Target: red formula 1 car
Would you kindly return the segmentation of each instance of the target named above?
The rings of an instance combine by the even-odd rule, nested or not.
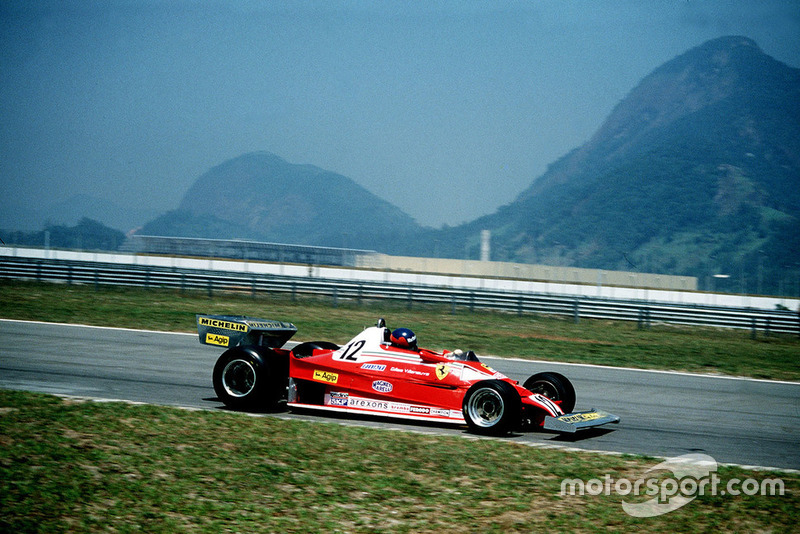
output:
[[[438,352],[417,348],[415,335],[406,329],[389,330],[382,319],[373,327],[368,327],[342,347],[328,342],[305,342],[288,349],[283,346],[298,330],[290,323],[237,316],[197,315],[200,343],[229,347],[217,360],[213,373],[213,385],[220,400],[229,408],[251,410],[275,410],[285,403],[290,408],[303,408],[467,425],[470,431],[483,434],[502,435],[515,430],[535,428],[568,433],[620,421],[618,416],[594,410],[572,413],[576,399],[574,388],[565,376],[552,372],[540,372],[528,378],[522,386],[479,361],[472,351]]]

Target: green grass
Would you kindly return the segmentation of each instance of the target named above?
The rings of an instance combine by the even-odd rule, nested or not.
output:
[[[360,306],[353,302],[341,301],[334,308],[329,299],[304,298],[293,301],[285,295],[263,295],[253,298],[247,294],[215,293],[211,299],[203,292],[180,292],[161,289],[109,288],[86,286],[16,282],[0,282],[0,316],[5,318],[88,324],[172,331],[194,331],[196,313],[247,315],[293,322],[298,328],[297,340],[330,340],[341,344],[382,315],[391,327],[405,325],[416,332],[422,346],[437,349],[470,349],[481,355],[487,355],[657,369],[663,369],[787,380],[800,380],[800,339],[795,335],[758,336],[754,341],[749,330],[721,329],[656,325],[646,330],[639,330],[635,322],[582,320],[577,325],[570,319],[539,315],[518,315],[485,311],[451,313],[450,306],[416,306],[410,311],[404,303],[367,302]]]
[[[800,474],[753,472],[722,466],[717,473],[721,480],[781,478],[785,488],[784,496],[701,496],[673,513],[641,520],[625,515],[620,502],[638,499],[617,495],[559,495],[563,478],[600,479],[607,473],[614,479],[640,479],[657,460],[627,456],[609,456],[530,447],[506,441],[425,435],[399,431],[251,416],[223,411],[193,411],[143,405],[88,402],[23,392],[0,391],[0,532],[354,532],[586,532],[605,531],[700,532],[705,531],[792,532],[800,520]]]
[[[640,479],[658,460],[629,456],[612,456],[531,447],[499,440],[439,436],[212,411],[195,411],[120,403],[86,402],[24,392],[0,391],[0,532],[516,532],[551,531],[793,532],[800,519],[800,474],[749,472],[738,468],[720,467],[721,480],[781,478],[787,492],[782,496],[702,496],[671,514],[639,520],[623,513],[621,501],[645,501],[613,494],[560,496],[562,479]],[[11,282],[0,282],[0,316],[7,318],[193,332],[196,313],[238,314],[292,321],[299,327],[299,340],[324,339],[342,343],[378,317],[413,328],[427,347],[472,349],[480,354],[733,374],[798,380],[799,341],[791,336],[751,339],[746,331],[657,326],[644,331],[629,323],[584,320],[577,324],[559,318],[482,312],[450,314],[449,306],[407,308],[402,304],[340,302],[337,308],[324,299],[292,300],[284,297],[200,293]]]

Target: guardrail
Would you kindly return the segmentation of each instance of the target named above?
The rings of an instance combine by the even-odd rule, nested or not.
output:
[[[800,314],[789,310],[771,310],[600,298],[591,297],[431,286],[427,285],[342,280],[265,274],[255,274],[193,269],[130,265],[85,261],[22,258],[3,256],[0,260],[0,278],[81,284],[154,287],[207,291],[210,297],[215,291],[237,291],[256,295],[260,293],[284,293],[292,296],[311,295],[329,298],[333,306],[346,299],[360,304],[365,301],[386,299],[405,302],[410,309],[417,304],[433,304],[449,306],[453,314],[459,309],[494,309],[519,314],[551,314],[572,317],[577,323],[582,318],[637,321],[640,327],[648,327],[653,323],[662,323],[750,329],[754,337],[758,332],[800,334]]]

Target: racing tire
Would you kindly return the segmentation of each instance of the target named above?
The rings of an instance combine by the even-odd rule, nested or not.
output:
[[[542,395],[553,401],[561,401],[560,407],[566,413],[572,413],[576,402],[576,395],[574,387],[566,377],[556,372],[542,372],[531,376],[524,382],[523,387],[533,393],[537,393]]]
[[[470,431],[474,433],[500,436],[507,434],[520,425],[521,401],[517,389],[508,382],[497,380],[488,380],[474,384],[468,391],[464,398],[462,405],[462,412]]]
[[[251,411],[277,411],[287,394],[288,372],[276,361],[272,361],[272,357],[278,358],[273,352],[266,349],[249,346],[228,349],[219,357],[215,365],[212,376],[214,389],[218,397],[228,408]]]

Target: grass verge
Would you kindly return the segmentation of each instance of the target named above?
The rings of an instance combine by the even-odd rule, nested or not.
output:
[[[784,496],[702,495],[671,513],[651,518],[633,518],[623,511],[621,502],[643,502],[652,496],[590,495],[561,495],[561,483],[565,478],[638,480],[657,460],[627,456],[608,456],[531,447],[497,440],[421,435],[407,432],[249,416],[221,411],[189,411],[172,408],[118,403],[84,402],[38,394],[0,390],[0,532],[424,532],[643,531],[698,532],[702,531],[793,532],[800,521],[800,475],[749,471],[723,466],[716,473],[722,481],[781,479]]]
[[[485,311],[451,313],[449,305],[408,307],[400,303],[368,302],[360,306],[353,302],[341,301],[334,308],[327,299],[304,298],[294,301],[284,295],[262,295],[255,298],[242,294],[218,293],[211,298],[202,292],[180,292],[161,289],[115,288],[2,281],[0,285],[0,316],[7,318],[174,331],[195,331],[195,313],[247,315],[293,322],[298,328],[298,340],[328,340],[343,344],[366,325],[373,325],[378,316],[385,316],[390,327],[405,326],[414,329],[424,347],[473,350],[478,354],[496,356],[708,373],[771,379],[800,380],[800,338],[788,335],[751,338],[749,330],[680,327],[661,324],[642,331],[635,323],[619,321],[581,320],[577,325],[572,320],[553,316],[509,314]]]

